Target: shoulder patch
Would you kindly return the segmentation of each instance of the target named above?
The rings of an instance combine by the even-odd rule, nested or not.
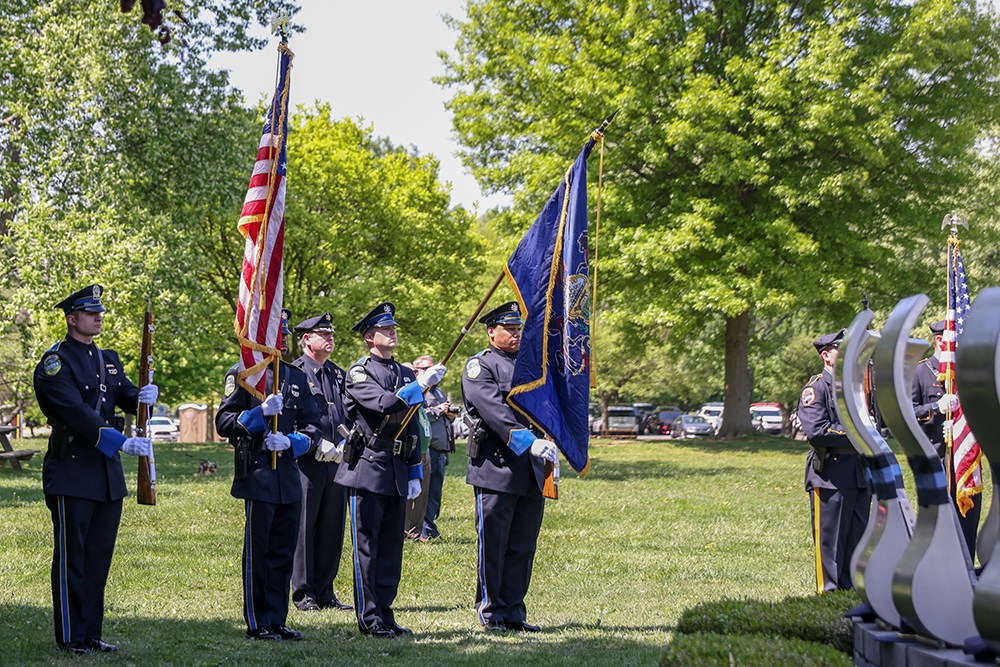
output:
[[[362,366],[353,366],[349,372],[349,378],[352,383],[358,383],[366,381],[369,378],[365,370]]]
[[[802,406],[807,407],[811,405],[815,400],[816,396],[813,387],[807,386],[803,391],[801,395],[800,400]]]
[[[474,357],[468,361],[466,367],[465,371],[467,376],[471,379],[476,379],[480,375],[481,371],[481,364],[478,358]]]
[[[59,373],[62,367],[61,358],[56,354],[50,354],[43,359],[42,363],[43,371],[46,376],[53,377]]]
[[[232,374],[228,374],[226,378],[224,389],[224,396],[229,397],[235,391],[236,385],[236,376]]]

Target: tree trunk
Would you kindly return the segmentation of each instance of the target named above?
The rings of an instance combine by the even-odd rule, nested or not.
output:
[[[748,350],[750,327],[750,314],[749,310],[735,317],[727,318],[726,325],[724,411],[720,435],[724,439],[731,439],[737,436],[751,433],[752,429],[749,411],[751,386],[751,378],[748,362]]]

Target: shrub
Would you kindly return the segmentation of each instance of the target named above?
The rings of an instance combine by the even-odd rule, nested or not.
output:
[[[677,626],[679,633],[715,633],[723,635],[760,635],[790,638],[825,644],[847,654],[852,654],[852,624],[842,615],[861,601],[856,591],[834,591],[823,595],[789,598],[777,603],[746,599],[729,599],[704,603],[683,612]]]
[[[677,634],[661,656],[660,667],[773,667],[777,665],[794,665],[798,667],[852,667],[851,657],[829,646],[797,639],[767,637],[760,635],[727,635],[707,633]]]

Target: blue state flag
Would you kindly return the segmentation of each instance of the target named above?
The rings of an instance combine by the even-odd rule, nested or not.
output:
[[[520,304],[525,321],[508,400],[515,409],[525,415],[554,441],[573,468],[579,472],[587,468],[589,439],[588,416],[590,385],[590,310],[586,162],[595,142],[591,137],[564,178],[562,182],[508,260],[504,270]]]

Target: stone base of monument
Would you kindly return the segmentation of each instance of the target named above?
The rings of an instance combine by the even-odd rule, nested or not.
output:
[[[960,667],[991,665],[996,663],[977,662],[960,649],[936,648],[926,643],[911,639],[902,639],[897,632],[885,630],[873,623],[863,622],[859,619],[853,619],[853,662],[858,667]]]

